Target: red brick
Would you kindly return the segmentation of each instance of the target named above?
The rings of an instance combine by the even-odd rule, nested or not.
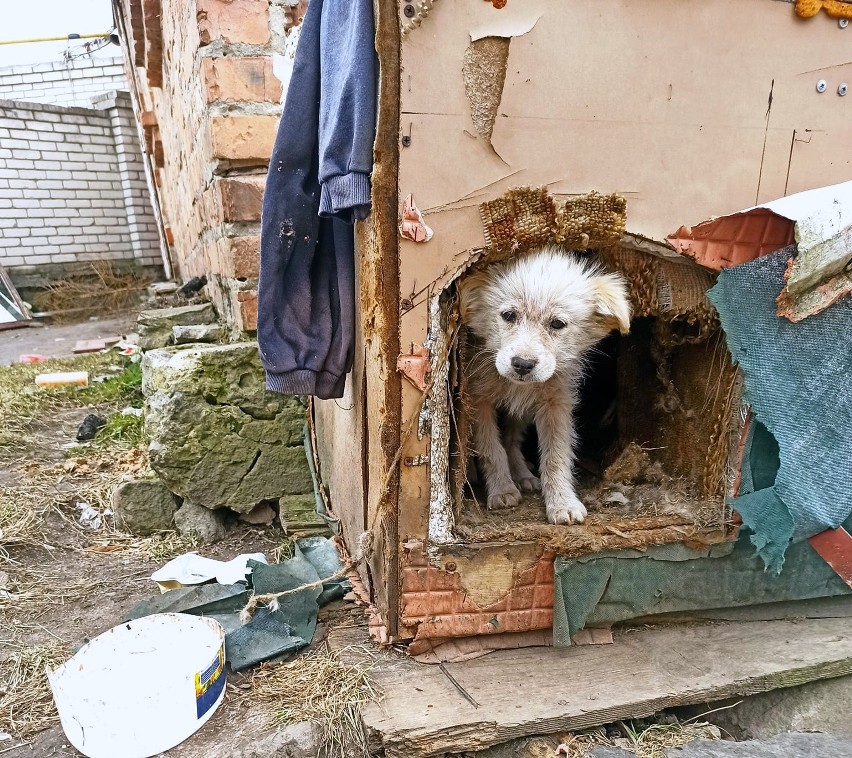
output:
[[[227,222],[250,221],[260,220],[262,199],[266,177],[260,176],[247,177],[221,179],[217,182],[221,193],[223,214],[223,220]]]
[[[142,0],[145,40],[145,65],[149,86],[153,88],[162,87],[163,81],[162,45],[161,4],[160,0]]]
[[[266,115],[239,115],[237,116],[218,116],[211,119],[210,124],[213,158],[241,163],[243,165],[268,165],[277,129],[278,117]]]
[[[257,327],[257,292],[252,290],[241,291],[236,293],[238,326],[245,331],[256,331]]]
[[[256,236],[238,237],[229,240],[230,244],[228,254],[230,275],[238,279],[256,278],[259,274],[260,237]]]
[[[206,45],[215,40],[220,38],[226,43],[266,44],[270,38],[267,0],[197,0],[197,21],[200,40],[202,45]]]
[[[281,94],[281,83],[273,74],[271,58],[249,57],[241,58],[231,57],[205,58],[200,62],[206,102],[227,101],[254,102],[279,102]]]

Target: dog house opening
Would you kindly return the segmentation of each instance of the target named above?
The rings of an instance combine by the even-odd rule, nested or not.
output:
[[[454,511],[454,537],[460,542],[538,541],[563,554],[594,552],[611,547],[635,547],[679,541],[706,545],[731,535],[731,514],[724,497],[731,495],[739,430],[740,384],[714,313],[704,294],[711,283],[708,273],[689,263],[675,263],[630,250],[593,254],[607,270],[619,272],[627,279],[634,315],[628,335],[614,333],[602,340],[589,356],[574,415],[577,439],[574,471],[578,496],[589,512],[584,524],[565,526],[548,524],[542,495],[524,493],[519,505],[487,510],[484,484],[473,443],[471,410],[465,400],[469,382],[477,380],[465,371],[471,336],[463,323],[458,326],[449,354],[449,459],[447,480]],[[540,463],[535,426],[528,430],[521,450],[530,468],[538,475]]]

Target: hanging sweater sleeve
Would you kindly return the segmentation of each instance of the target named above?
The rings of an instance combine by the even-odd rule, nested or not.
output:
[[[373,147],[376,125],[378,59],[375,49],[375,27],[372,0],[324,0],[320,41],[321,75],[321,97],[319,121],[319,179],[321,186],[320,215],[333,215],[345,221],[366,218],[370,211],[370,176],[373,164]]]
[[[324,368],[335,327],[332,321],[332,284],[329,280],[328,262],[321,260],[323,250],[319,249],[320,221],[318,214],[320,190],[317,172],[319,103],[320,99],[320,25],[323,0],[312,0],[302,23],[292,76],[270,161],[262,208],[260,269],[258,289],[258,339],[261,361],[266,371],[266,384],[270,390],[287,394],[321,394],[338,379],[327,376]]]

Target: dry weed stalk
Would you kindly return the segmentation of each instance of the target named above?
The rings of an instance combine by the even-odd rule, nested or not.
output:
[[[368,755],[366,739],[360,716],[361,705],[378,700],[379,694],[369,675],[377,660],[370,649],[363,646],[353,646],[336,653],[324,648],[309,652],[277,667],[262,666],[253,677],[254,701],[266,709],[267,714],[274,723],[289,724],[308,721],[315,723],[320,730],[321,748],[327,756]],[[347,664],[341,658],[341,653],[347,658],[357,662]]]
[[[53,314],[54,320],[59,321],[82,318],[87,315],[106,314],[126,311],[138,299],[139,293],[147,287],[149,280],[141,278],[134,272],[123,273],[115,269],[110,261],[97,261],[79,273],[49,284],[39,299],[39,306]]]
[[[20,648],[9,655],[2,665],[2,673],[0,692],[0,729],[20,738],[26,738],[48,727],[58,719],[46,673],[48,669],[53,669],[68,659],[69,655],[65,646],[58,643]]]

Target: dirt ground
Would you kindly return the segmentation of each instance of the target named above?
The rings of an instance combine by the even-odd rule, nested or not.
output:
[[[134,332],[136,313],[130,313],[125,316],[89,320],[79,323],[54,325],[35,322],[29,326],[0,331],[0,365],[9,365],[17,362],[22,354],[37,354],[52,358],[72,355],[75,343],[79,340],[93,340],[126,335]]]
[[[120,438],[87,447],[75,447],[75,433],[83,417],[92,411],[109,418],[126,403],[141,405],[141,396],[122,394],[105,403],[92,402],[99,390],[90,386],[90,394],[69,392],[58,397],[41,417],[22,425],[21,434],[0,440],[0,494],[16,514],[31,514],[32,518],[16,537],[0,519],[0,705],[8,692],[9,671],[23,651],[50,649],[61,659],[70,656],[82,643],[122,621],[132,605],[159,592],[149,574],[175,556],[194,549],[214,559],[229,559],[240,553],[263,552],[271,562],[286,555],[287,538],[279,527],[260,527],[234,523],[225,540],[212,546],[200,546],[174,533],[148,538],[135,538],[118,530],[109,515],[96,530],[81,523],[78,502],[87,502],[101,512],[109,506],[110,491],[123,475],[134,476],[148,467],[145,449]],[[229,675],[225,700],[209,724],[167,755],[182,758],[241,755],[247,745],[256,744],[277,731],[268,707],[263,713],[252,706],[253,672]],[[21,353],[37,353],[52,357],[70,355],[75,341],[131,332],[133,318],[83,322],[75,325],[0,331],[0,363],[14,364]],[[16,718],[26,718],[24,705],[14,705],[10,726],[9,712],[0,712],[0,754],[14,758],[36,758],[81,756],[66,740],[48,694],[35,709],[38,725],[16,729]],[[324,608],[313,646],[322,645],[326,623],[363,624],[363,612],[352,603],[340,602]],[[43,674],[36,673],[23,691],[46,690]],[[26,367],[0,368],[0,381],[20,371]]]

